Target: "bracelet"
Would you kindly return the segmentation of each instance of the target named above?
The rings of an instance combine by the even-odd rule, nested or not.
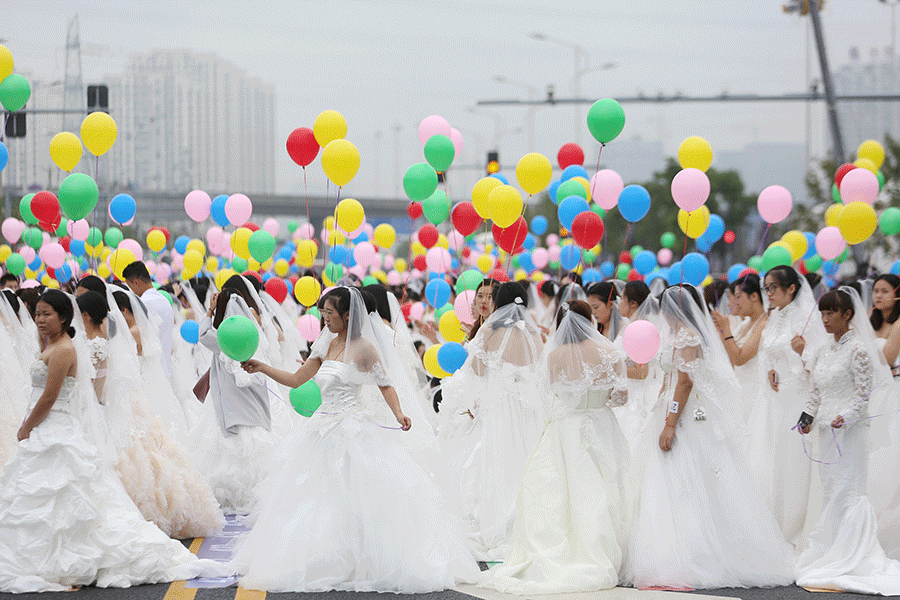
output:
[[[733,334],[732,336],[725,337],[723,341],[726,341],[730,339],[734,339],[734,338]]]
[[[675,429],[677,427],[667,424],[666,423],[664,428],[671,428]]]

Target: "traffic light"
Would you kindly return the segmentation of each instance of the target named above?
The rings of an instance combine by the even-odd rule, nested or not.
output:
[[[488,151],[487,156],[486,172],[488,176],[498,172],[499,172],[500,168],[499,163],[499,155],[498,151]]]
[[[109,100],[108,85],[89,85],[87,88],[87,108],[89,112],[101,111],[108,112],[109,104]]]
[[[5,136],[9,138],[20,138],[26,136],[26,113],[22,112],[13,112],[10,113],[6,122],[5,131]]]

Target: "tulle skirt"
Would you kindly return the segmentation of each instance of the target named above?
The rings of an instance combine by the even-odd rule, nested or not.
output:
[[[894,559],[900,560],[900,479],[896,475],[900,470],[900,403],[900,386],[894,378],[894,385],[884,406],[873,408],[870,403],[870,412],[877,411],[885,416],[877,416],[870,420],[870,431],[874,434],[876,428],[887,429],[888,444],[874,451],[870,456],[868,494],[878,516],[879,540],[887,555]]]
[[[252,530],[240,545],[232,566],[243,575],[242,587],[277,592],[315,592],[331,590],[424,593],[448,588],[462,582],[473,582],[479,575],[478,567],[465,545],[464,534],[444,508],[444,499],[433,482],[398,444],[403,432],[384,429],[360,417],[349,415],[316,415],[295,430],[277,453],[284,460],[260,488],[260,507]]]

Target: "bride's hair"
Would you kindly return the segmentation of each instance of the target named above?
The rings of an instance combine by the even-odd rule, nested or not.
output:
[[[76,302],[81,312],[87,315],[90,320],[94,325],[99,327],[107,316],[109,308],[105,297],[94,291],[90,290],[76,297]]]
[[[42,302],[50,306],[57,314],[61,321],[62,331],[68,334],[69,338],[74,338],[76,333],[72,323],[74,316],[72,304],[67,295],[61,291],[51,289],[43,293],[38,302]]]
[[[528,301],[527,294],[523,286],[517,282],[505,282],[495,289],[494,297],[495,311],[500,308],[511,303],[516,302],[517,298],[521,300],[519,303],[528,308]]]
[[[837,312],[842,314],[847,311],[851,312],[850,321],[855,313],[852,299],[848,293],[842,290],[832,290],[823,295],[818,302],[818,307],[819,311],[828,311]]]
[[[318,304],[319,310],[324,310],[326,302],[330,300],[341,317],[346,320],[348,329],[347,333],[348,339],[353,340],[358,338],[361,334],[362,322],[358,319],[354,322],[350,323],[351,290],[347,287],[335,287],[322,296]],[[360,292],[364,304],[365,302],[365,295]]]
[[[787,290],[791,285],[795,286],[795,290],[792,296],[792,303],[800,291],[801,285],[798,274],[791,266],[779,265],[769,270],[766,275],[771,275],[780,288]]]
[[[559,328],[567,312],[571,311],[583,317],[590,323],[592,319],[592,312],[590,306],[587,302],[579,300],[571,300],[563,303],[558,310],[556,320],[556,327]]]

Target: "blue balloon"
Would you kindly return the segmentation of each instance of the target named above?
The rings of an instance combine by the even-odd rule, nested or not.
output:
[[[543,215],[539,215],[532,218],[530,224],[531,231],[536,235],[542,235],[547,232],[548,224],[548,220]]]
[[[727,276],[729,283],[731,283],[738,279],[743,271],[749,267],[742,263],[738,263],[733,265],[729,268],[727,272]]]
[[[451,288],[448,282],[441,278],[435,278],[428,282],[425,288],[425,300],[435,308],[441,308],[449,302],[451,295]]]
[[[508,185],[509,181],[507,177],[500,173],[495,173],[490,175],[490,176],[500,180],[502,183]]]
[[[136,215],[136,203],[133,197],[125,193],[121,193],[113,197],[109,206],[109,212],[115,222],[121,225],[131,220]]]
[[[39,255],[35,253],[35,257],[32,262],[27,265],[32,271],[35,271],[42,266],[42,261]]]
[[[725,230],[725,224],[723,219],[717,214],[711,214],[709,224],[703,235],[707,236],[711,243],[715,243],[723,237]]]
[[[651,272],[657,265],[657,259],[655,253],[649,250],[642,250],[636,254],[633,260],[633,267],[640,275],[646,275]]]
[[[369,241],[369,237],[367,233],[363,230],[357,237],[352,240],[354,244],[361,243],[359,242]]]
[[[536,239],[534,235],[528,232],[525,239],[522,244],[523,248],[528,249],[526,250],[531,250],[535,247],[536,243]]]
[[[446,372],[452,374],[462,367],[468,355],[464,347],[460,344],[456,342],[446,342],[438,349],[437,358],[438,365]]]
[[[535,266],[533,262],[532,257],[530,252],[523,252],[518,256],[519,266],[528,273],[535,271]]]
[[[683,278],[682,267],[682,261],[677,261],[671,265],[668,269],[666,276],[667,281],[671,285],[677,284],[682,282]]]
[[[644,276],[644,283],[648,285],[654,280],[659,278],[666,279],[667,274],[666,270],[661,269],[661,270],[651,272]]]
[[[701,252],[706,253],[710,251],[713,243],[706,232],[699,237],[695,241],[695,245],[697,249]]]
[[[709,263],[704,255],[693,252],[686,255],[681,262],[681,266],[684,279],[684,282],[697,286],[701,285],[709,273]]]
[[[804,260],[808,259],[816,254],[815,242],[816,236],[814,233],[808,232],[804,232],[803,234],[806,239],[807,243],[807,249],[805,253],[802,258]]]
[[[828,276],[832,276],[836,274],[839,268],[839,264],[831,260],[827,260],[829,261],[824,261],[822,268],[824,274]]]
[[[554,204],[558,204],[557,195],[557,191],[562,182],[562,181],[558,179],[553,181],[552,181],[548,189],[548,193],[550,198],[554,203]]]
[[[564,169],[560,178],[562,182],[569,180],[575,177],[583,177],[586,179],[590,180],[587,170],[583,166],[579,165],[570,165]]]
[[[893,263],[890,268],[890,273],[896,275],[900,276],[900,260],[898,260]]]
[[[336,264],[345,264],[347,260],[349,252],[348,249],[342,246],[333,246],[329,252],[329,260]]]
[[[180,328],[180,334],[185,341],[192,344],[197,344],[199,340],[199,323],[194,320],[185,320]]]
[[[81,240],[71,240],[69,247],[69,252],[75,257],[79,257],[84,255],[86,249],[85,246],[85,242]]]
[[[602,274],[598,269],[594,268],[588,268],[583,271],[582,276],[582,281],[585,285],[590,283],[599,282],[603,280],[604,278]]]
[[[210,208],[210,213],[213,220],[218,226],[225,227],[231,224],[225,212],[225,205],[228,198],[228,194],[223,194],[218,196],[217,196],[212,200]]]
[[[73,274],[72,267],[67,263],[65,263],[55,270],[55,277],[58,282],[63,283],[67,281],[72,278]]]
[[[639,185],[633,184],[625,187],[620,194],[618,202],[618,207],[621,215],[628,221],[632,223],[636,222],[643,218],[649,211],[651,200],[649,193],[645,188]]]
[[[607,278],[611,277],[615,271],[615,266],[613,262],[607,260],[607,261],[602,262],[600,266],[600,270],[603,276]]]
[[[560,202],[558,208],[558,217],[561,225],[567,229],[571,229],[572,223],[574,219],[577,215],[590,210],[588,202],[583,198],[576,195],[572,195]]]
[[[181,235],[175,239],[174,249],[180,254],[185,254],[187,250],[187,246],[190,241],[189,237],[185,235]]]
[[[837,283],[835,279],[831,277],[827,277],[825,280],[826,287],[831,288],[835,287],[836,283]]]
[[[271,272],[267,272],[262,275],[262,282],[264,283],[270,279],[275,275]]]
[[[9,153],[7,148],[4,143],[0,142],[0,172],[4,169],[8,162]]]
[[[451,261],[451,269],[455,271],[459,269],[459,262],[458,258],[452,256]]]
[[[87,270],[90,269],[90,265],[87,259],[88,258],[83,258],[79,264],[79,268],[82,272]]]
[[[561,249],[560,258],[560,263],[563,268],[569,271],[573,270],[579,263],[581,256],[581,250],[576,245],[572,244],[566,246]]]

